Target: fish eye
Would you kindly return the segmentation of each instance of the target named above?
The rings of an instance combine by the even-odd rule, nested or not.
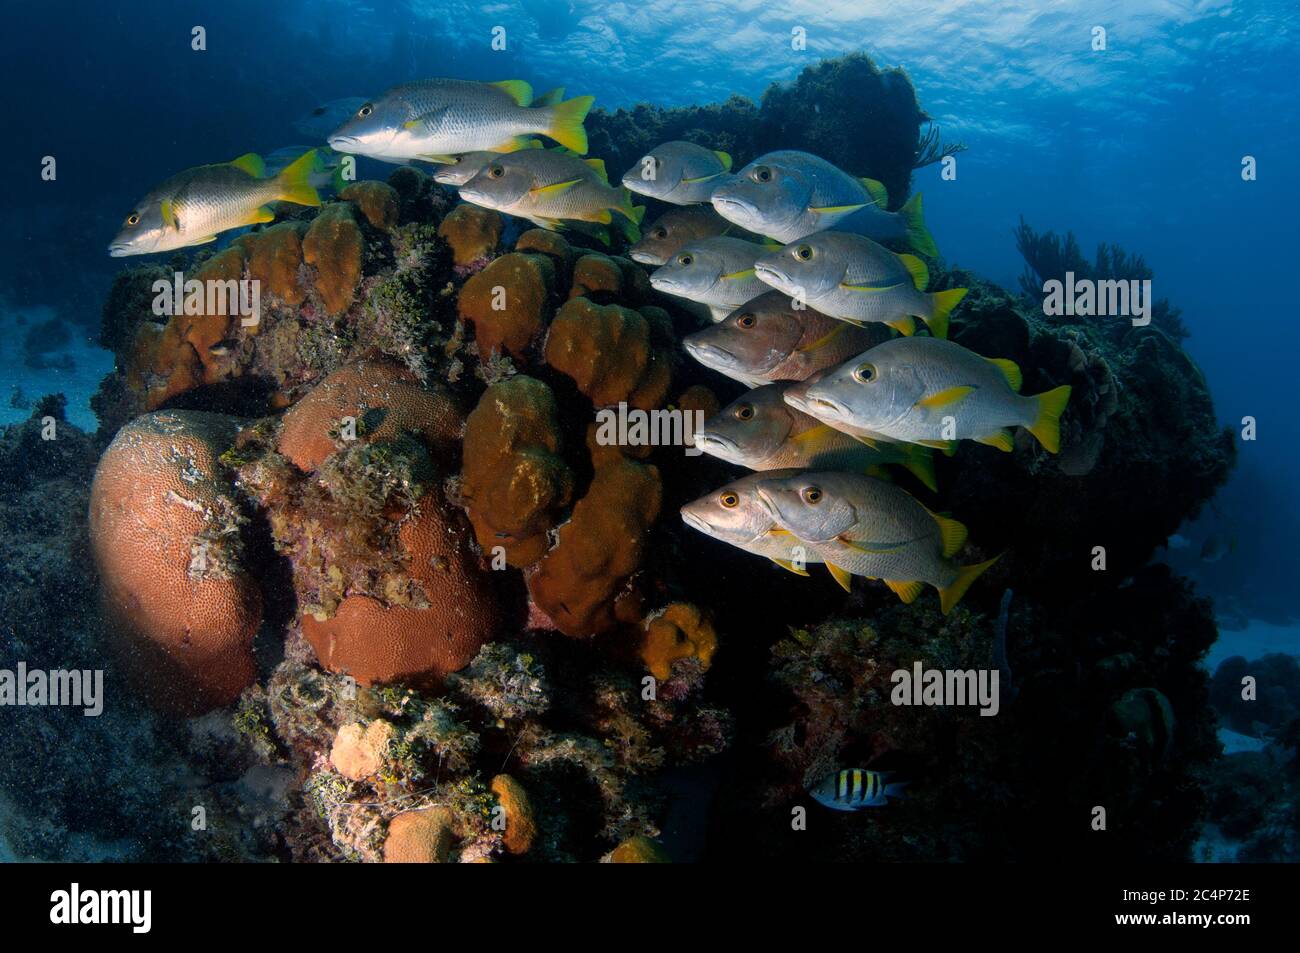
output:
[[[737,320],[737,325],[744,329],[750,329],[754,327],[756,323],[756,316],[752,313],[747,312],[739,316]]]
[[[821,501],[823,494],[819,487],[810,484],[801,491],[802,498],[810,505],[815,505]]]
[[[504,176],[505,172],[504,168],[500,165],[495,164],[490,166],[488,171],[491,178],[500,178]]]
[[[358,111],[358,117],[364,118],[367,117],[373,113],[373,104],[369,103],[365,103]]]
[[[804,244],[796,247],[794,254],[799,260],[808,261],[814,257],[814,250],[810,245]]]
[[[667,228],[660,227],[654,230],[653,234],[654,238],[663,239],[667,238],[668,234]]]
[[[746,403],[739,406],[735,413],[736,417],[741,420],[751,420],[754,416],[754,407],[750,404]]]
[[[136,226],[140,221],[140,217],[137,213],[133,213],[126,218],[125,223],[128,226]]]
[[[693,262],[693,257],[688,254],[683,254],[678,257],[678,263],[683,266],[690,266]]]
[[[754,170],[753,175],[754,180],[758,182],[765,183],[772,181],[773,175],[771,168],[764,166],[759,166]]]
[[[720,494],[719,501],[724,508],[734,508],[738,505],[739,501],[738,495],[733,492],[730,491]]]
[[[852,372],[852,376],[861,383],[869,383],[875,380],[877,372],[874,366],[869,363],[863,363],[854,368]]]

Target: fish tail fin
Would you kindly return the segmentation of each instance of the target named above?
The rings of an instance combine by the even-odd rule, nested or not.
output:
[[[904,219],[908,242],[910,246],[922,254],[932,258],[938,257],[938,249],[924,222],[921,193],[917,193],[910,198],[898,212]]]
[[[585,155],[588,149],[588,139],[583,123],[594,101],[594,96],[578,96],[551,107],[551,123],[545,134],[558,143],[580,155]]]
[[[902,799],[906,799],[905,790],[911,782],[905,781],[898,781],[896,782],[887,782],[882,792],[882,796],[887,799],[895,798]]]
[[[937,482],[934,468],[933,455],[930,449],[919,445],[909,444],[904,448],[905,458],[901,465],[915,476],[920,482],[933,492],[937,492]]]
[[[1026,427],[1050,453],[1059,453],[1060,435],[1059,418],[1067,406],[1072,389],[1070,385],[1063,385],[1030,398],[1036,405],[1036,416],[1034,422]]]
[[[1000,555],[984,562],[959,568],[955,579],[948,587],[939,589],[942,615],[948,615],[965,594],[975,580],[1001,558]]]
[[[321,199],[316,189],[311,183],[310,178],[313,172],[318,170],[317,160],[318,150],[312,148],[280,172],[276,179],[278,191],[276,196],[278,200],[306,206],[321,206]]]
[[[967,288],[958,288],[930,294],[931,314],[926,320],[932,335],[937,338],[944,339],[948,338],[949,321],[952,310],[958,305],[968,292]]]

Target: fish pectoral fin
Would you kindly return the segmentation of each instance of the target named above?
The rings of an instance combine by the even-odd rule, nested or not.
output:
[[[439,164],[452,164],[458,161],[457,156],[446,154],[433,154],[420,154],[418,158],[423,161]]]
[[[809,211],[818,214],[830,214],[847,213],[856,211],[874,204],[874,203],[862,203],[836,206],[814,207],[810,206]]]
[[[915,403],[914,407],[935,410],[953,406],[959,403],[972,392],[976,389],[967,385],[958,385],[937,392],[920,399]]]
[[[186,247],[190,247],[210,243],[217,240],[217,236],[215,234],[193,240],[187,243]]]
[[[444,107],[422,114],[413,119],[407,121],[402,124],[402,129],[411,130],[421,128],[431,131],[439,118],[445,114],[449,107]]]
[[[839,286],[842,290],[866,293],[882,293],[891,291],[902,286],[898,283],[886,286],[855,285],[841,282]]]
[[[752,267],[750,268],[722,275],[720,280],[742,280],[755,277],[755,271]]]
[[[1011,452],[1014,448],[1014,437],[1012,431],[1008,428],[1002,428],[986,435],[973,438],[976,442],[996,448],[1004,452]]]
[[[848,328],[848,322],[837,322],[836,327],[820,338],[808,344],[794,349],[799,353],[811,353],[821,349],[829,345]]]
[[[957,450],[958,441],[930,440],[918,440],[917,443],[923,446],[942,451],[947,456],[954,456]]]
[[[179,229],[180,225],[179,218],[174,205],[171,199],[164,199],[161,203],[160,208],[161,216],[164,223],[170,225],[174,228]]]
[[[713,180],[724,174],[723,172],[718,172],[709,175],[697,177],[684,178],[680,181],[685,184],[696,184]]]
[[[537,195],[555,195],[560,194],[583,181],[579,178],[530,189],[530,194]]]
[[[838,434],[840,432],[825,423],[810,427],[802,432],[791,436],[790,441],[796,445],[808,446]]]
[[[845,592],[851,592],[851,582],[852,574],[847,570],[830,562],[826,562],[825,565],[832,576]]]
[[[879,442],[871,438],[859,435],[849,434],[854,439],[868,447],[874,450],[879,449]]]
[[[902,544],[893,543],[880,545],[872,544],[867,542],[850,540],[841,536],[836,538],[837,542],[845,546],[858,551],[869,554],[884,554],[896,551]]]
[[[924,584],[918,581],[905,581],[885,579],[883,581],[900,599],[903,603],[910,604],[920,595],[924,588]]]
[[[809,573],[806,570],[798,568],[789,560],[780,559],[776,558],[772,558],[772,562],[784,569],[799,576],[809,577]]]

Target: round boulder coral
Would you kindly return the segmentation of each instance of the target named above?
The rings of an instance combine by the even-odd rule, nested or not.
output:
[[[105,603],[134,678],[153,701],[166,708],[194,713],[233,702],[255,676],[252,643],[262,617],[262,597],[256,582],[244,565],[240,540],[243,517],[217,459],[231,443],[238,426],[234,418],[192,410],[145,414],[121,429],[101,458],[91,489],[90,538]]]

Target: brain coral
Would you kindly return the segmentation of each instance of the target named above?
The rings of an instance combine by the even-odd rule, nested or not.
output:
[[[285,413],[278,446],[279,451],[305,473],[316,470],[324,460],[342,446],[340,426],[346,416],[356,420],[356,440],[366,442],[391,439],[404,431],[415,431],[434,449],[447,448],[458,440],[462,420],[452,398],[444,390],[423,388],[413,372],[386,361],[362,360],[335,371]]]
[[[403,681],[418,683],[433,681],[468,664],[481,646],[506,624],[504,605],[488,571],[481,568],[471,546],[469,526],[436,492],[421,498],[415,515],[407,518],[399,530],[400,545],[407,558],[407,572],[422,598],[412,605],[388,605],[371,595],[349,594],[331,618],[303,617],[303,632],[326,669],[351,675],[363,684]]]
[[[533,378],[521,374],[488,387],[466,423],[462,491],[480,546],[486,551],[501,545],[510,564],[521,568],[536,562],[548,548],[547,532],[555,526],[573,494],[573,474],[561,456],[556,402],[549,386]]]
[[[90,538],[106,605],[134,675],[149,696],[164,707],[190,713],[231,703],[254,676],[252,642],[262,616],[261,591],[243,564],[240,537],[241,513],[219,468],[218,457],[230,444],[238,425],[232,417],[194,411],[148,413],[121,429],[100,460],[91,489]]]

